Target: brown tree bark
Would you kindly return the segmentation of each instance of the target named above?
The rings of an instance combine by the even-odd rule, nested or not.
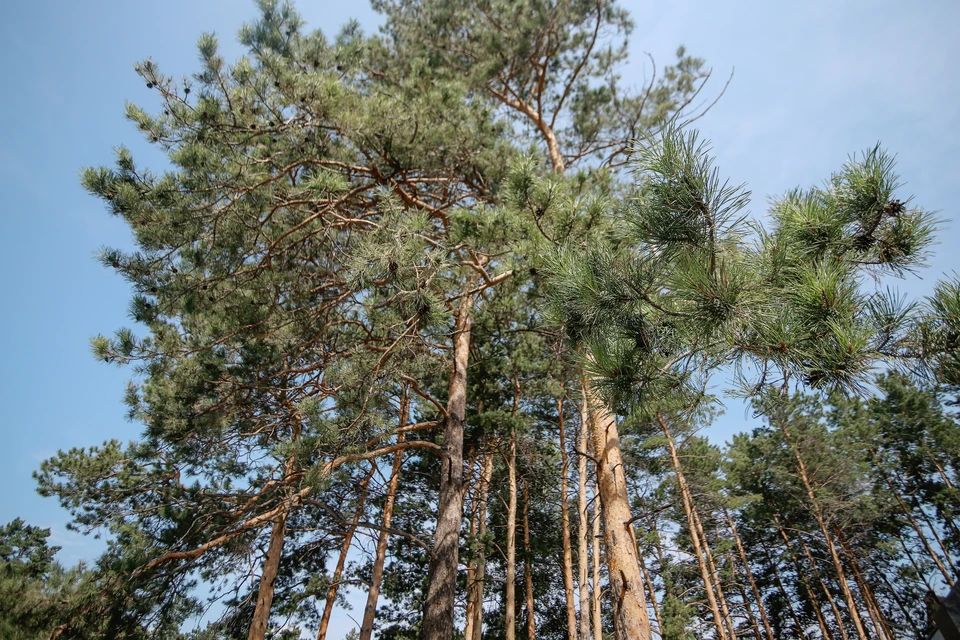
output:
[[[762,549],[773,574],[779,591],[784,602],[786,603],[792,619],[794,623],[794,631],[802,638],[806,639],[804,632],[804,627],[800,621],[798,615],[793,607],[792,600],[787,592],[780,576],[778,568],[765,545],[760,544],[760,548]],[[829,638],[824,629],[822,624],[821,629],[824,633],[823,638]]]
[[[744,571],[750,585],[759,612],[766,636],[768,640],[775,640],[767,615],[763,601],[752,572],[740,537],[733,519],[724,507],[724,514],[728,523],[744,568]]]
[[[698,535],[701,539],[712,581],[717,594],[722,614],[728,635],[731,640],[736,640],[736,636],[731,614],[720,582],[719,575],[713,556],[710,544],[707,538],[697,509],[691,493],[689,498]]]
[[[511,423],[510,431],[509,452],[507,461],[509,494],[506,529],[506,572],[504,609],[505,613],[505,640],[515,640],[516,632],[515,584],[516,580],[516,521],[517,499],[516,458],[517,443],[515,426]],[[516,394],[514,404],[516,411],[517,397]]]
[[[598,482],[602,506],[604,537],[610,596],[616,636],[618,640],[649,640],[652,635],[646,607],[642,574],[640,569],[626,481],[620,447],[618,429],[614,415],[603,406],[591,409],[593,438],[598,466]]]
[[[485,552],[482,546],[478,552],[472,582],[468,584],[468,599],[466,623],[464,636],[464,640],[481,640],[485,574]],[[494,455],[491,450],[485,453],[482,471],[477,517],[477,534],[479,538],[484,539],[486,534],[487,526],[487,502],[494,465]]]
[[[273,524],[267,553],[261,575],[255,611],[248,635],[248,640],[263,640],[265,636],[274,594],[274,587],[281,557],[288,512],[284,511]]]
[[[382,579],[389,536],[388,530],[391,526],[392,516],[403,460],[403,451],[395,452],[382,515],[382,529],[379,533],[369,589],[359,636],[359,640],[371,640]],[[409,410],[409,401],[405,392],[400,398],[399,423],[400,428],[406,426]],[[402,430],[398,436],[398,443],[404,441],[404,434]]]
[[[589,416],[586,393],[584,389],[580,406],[580,418],[577,438],[578,470],[578,575],[580,615],[579,626],[581,640],[590,640],[590,617],[589,558],[588,542],[589,532],[587,488],[587,469]]]
[[[602,502],[598,486],[599,466],[597,463],[593,491],[593,508],[591,557],[592,561],[591,574],[592,582],[591,601],[593,640],[603,640],[602,625],[600,569],[601,563],[601,553],[600,544],[601,538]],[[590,446],[596,461],[596,451]]]
[[[340,583],[341,576],[351,547],[354,533],[363,513],[369,483],[377,469],[376,463],[372,462],[369,471],[360,484],[360,490],[353,520],[345,533],[340,555],[334,572],[332,581],[328,589],[320,623],[317,640],[325,640]]]
[[[421,637],[425,640],[449,640],[453,635],[454,610],[456,590],[460,529],[462,516],[463,448],[463,434],[466,404],[466,381],[472,325],[473,295],[463,295],[454,333],[454,354],[444,426],[437,522],[428,573],[429,578],[423,613]]]
[[[677,479],[693,548],[704,585],[709,607],[712,615],[718,638],[723,640],[727,637],[716,596],[714,592],[713,583],[701,546],[699,529],[697,524],[692,501],[672,435],[662,415],[658,412],[656,416],[657,421],[666,438],[671,459]]]
[[[524,534],[523,538],[525,555],[524,562],[525,604],[526,614],[527,640],[535,640],[536,631],[535,610],[531,555],[529,512],[529,481],[524,481],[524,501],[523,518]]]
[[[824,619],[819,602],[814,591],[806,580],[800,563],[792,549],[791,540],[779,520],[778,516],[774,513],[774,518],[779,532],[785,543],[785,547],[791,558],[797,574],[797,579],[804,587],[812,604],[823,638],[828,639],[832,637]],[[833,597],[819,573],[813,558],[808,555],[808,559],[812,565],[812,569],[829,601],[843,640],[848,640],[842,617]],[[804,544],[804,550],[808,551]]]
[[[568,490],[569,462],[566,446],[563,398],[557,398],[559,441],[561,456],[561,509],[563,560],[563,575],[567,620],[568,640],[577,640],[577,626],[574,596],[572,549]]]

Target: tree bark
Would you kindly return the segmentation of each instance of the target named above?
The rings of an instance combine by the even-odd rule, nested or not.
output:
[[[472,324],[473,295],[465,295],[462,299],[455,330],[453,367],[451,374],[441,457],[441,470],[437,522],[428,573],[428,587],[424,605],[421,637],[425,640],[449,640],[453,635],[454,610],[456,590],[460,530],[462,517],[463,449],[463,435],[466,404],[466,385]]]
[[[284,511],[273,524],[267,553],[260,580],[255,611],[248,635],[248,640],[263,640],[265,636],[274,594],[274,588],[281,557],[288,512]]]
[[[472,582],[468,586],[468,595],[467,616],[464,636],[464,640],[481,640],[485,573],[485,550],[482,544],[479,549]],[[477,519],[478,523],[477,532],[478,537],[483,540],[486,534],[487,502],[494,465],[494,455],[492,451],[488,451],[485,455],[482,470]]]
[[[592,550],[592,566],[591,570],[592,584],[591,597],[593,640],[603,640],[602,626],[600,570],[601,562],[601,555],[600,544],[601,536],[602,502],[596,478],[599,474],[599,464],[597,464],[593,490]],[[593,450],[594,459],[596,460],[596,451]]]
[[[566,445],[563,399],[558,397],[557,402],[559,437],[559,441],[561,456],[561,508],[563,559],[563,571],[564,587],[567,621],[568,640],[577,640],[577,626],[574,596],[572,549],[568,491],[569,460]]]
[[[620,450],[618,429],[614,415],[604,407],[599,406],[591,411],[593,431],[594,447],[598,463],[598,481],[602,506],[604,537],[610,595],[616,636],[618,640],[649,640],[652,635],[646,607],[642,574],[640,569],[624,469]]]
[[[585,390],[584,389],[580,407],[580,421],[577,439],[578,467],[578,575],[580,614],[579,627],[581,640],[590,640],[590,603],[589,574],[588,527],[587,472],[588,434],[589,416]]]
[[[517,501],[516,452],[517,447],[515,426],[511,423],[510,431],[509,452],[507,461],[509,494],[506,529],[506,572],[504,609],[505,613],[505,640],[515,640],[516,628],[515,586],[516,576],[516,521]]]
[[[359,640],[371,640],[382,579],[389,536],[388,530],[391,526],[392,516],[403,460],[403,451],[395,452],[382,515],[382,529],[379,534],[369,589],[359,636]],[[399,425],[401,429],[407,423],[409,408],[409,401],[405,393],[401,396]],[[404,432],[398,434],[398,444],[404,440]]]
[[[721,640],[726,638],[722,617],[713,587],[713,583],[701,546],[699,529],[696,522],[692,501],[671,432],[659,411],[656,416],[657,421],[666,438],[671,459],[677,479],[693,548],[704,585],[706,595],[717,633],[717,637]]]
[[[794,629],[796,634],[805,639],[807,637],[804,631],[804,627],[800,620],[793,606],[793,600],[787,592],[780,576],[778,568],[772,558],[768,549],[761,543],[760,548],[762,549],[773,574],[780,594],[787,606],[794,623]],[[821,629],[824,633],[823,638],[825,639],[829,638],[821,624]],[[797,581],[802,581],[799,575]]]
[[[342,574],[356,528],[356,523],[360,521],[365,505],[367,490],[370,481],[377,469],[376,463],[372,462],[369,471],[362,481],[360,487],[360,491],[353,521],[345,533],[340,555],[333,575],[333,579],[328,590],[317,636],[317,640],[324,640],[328,631],[329,623],[335,603],[336,595],[338,591]]]
[[[527,634],[527,640],[535,640],[536,630],[533,582],[531,556],[529,512],[529,481],[524,481],[524,504],[523,515],[524,537],[523,535],[525,553],[524,562],[525,604],[526,612]]]
[[[798,448],[792,443],[790,434],[782,420],[779,425],[785,441],[793,450],[797,464],[797,469],[811,504],[811,511],[820,529],[835,569],[838,581],[844,596],[852,621],[860,639],[867,640],[867,636],[854,599],[851,591],[838,553],[819,503],[816,498],[810,481],[805,462]]]
[[[736,640],[736,636],[731,614],[720,582],[719,575],[713,556],[710,544],[707,538],[697,509],[694,503],[692,493],[689,498],[695,523],[697,528],[697,533],[702,542],[709,570],[718,598],[722,614],[727,631],[731,640]]]
[[[724,507],[724,514],[731,529],[731,532],[738,550],[739,555],[743,564],[744,570],[754,596],[765,632],[766,636],[768,640],[775,640],[767,615],[763,601],[752,572],[740,537],[733,519]]]
[[[791,540],[779,520],[778,516],[774,513],[774,518],[779,532],[785,543],[785,547],[791,558],[797,574],[797,579],[804,587],[812,604],[823,638],[828,640],[832,637],[827,626],[820,607],[819,602],[814,591],[804,578],[802,568],[799,561],[793,551]],[[847,640],[847,635],[840,612],[827,586],[820,576],[813,558],[808,555],[813,571],[830,603],[832,609],[843,640]],[[807,550],[804,544],[805,552]]]

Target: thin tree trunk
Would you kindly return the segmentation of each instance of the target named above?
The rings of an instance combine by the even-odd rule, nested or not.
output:
[[[379,533],[369,589],[359,636],[359,640],[371,640],[382,579],[389,536],[388,530],[391,526],[393,509],[403,461],[403,451],[395,452],[382,515],[382,529]],[[404,427],[407,422],[409,410],[409,401],[405,391],[400,400],[399,427]],[[404,432],[398,434],[398,443],[404,442]]]
[[[593,636],[594,640],[603,640],[602,626],[603,626],[601,606],[601,580],[600,576],[601,558],[600,542],[601,538],[601,524],[603,507],[599,489],[595,479],[593,488],[592,551],[592,564],[591,571],[592,583],[591,600]],[[594,455],[596,460],[596,451],[592,448]],[[599,467],[595,474],[599,476]]]
[[[592,413],[593,438],[598,464],[598,481],[602,505],[604,537],[610,594],[616,636],[618,640],[649,640],[652,635],[646,607],[642,574],[640,569],[624,469],[621,455],[618,430],[614,415],[604,407],[598,406]]]
[[[526,611],[527,637],[528,640],[535,640],[536,625],[531,556],[529,510],[529,481],[524,481],[524,504],[523,515],[524,537],[523,535],[525,553],[524,562],[525,604]]]
[[[450,381],[441,457],[440,487],[438,501],[438,512],[433,545],[428,572],[428,587],[424,605],[421,637],[425,640],[449,640],[453,635],[454,610],[456,590],[460,531],[462,515],[463,449],[463,435],[466,406],[466,386],[472,323],[473,295],[463,295],[454,333],[454,355]]]
[[[578,464],[578,573],[580,616],[579,624],[580,632],[580,640],[590,640],[590,605],[589,572],[587,488],[587,465],[589,416],[585,390],[584,389],[580,407],[580,421],[577,440]]]
[[[693,548],[716,630],[718,639],[723,640],[727,637],[723,624],[723,620],[713,588],[713,582],[705,560],[703,551],[701,547],[699,529],[696,523],[696,517],[685,477],[683,473],[672,435],[662,416],[658,411],[656,418],[666,438],[671,459],[677,479]]]
[[[654,584],[645,564],[644,558],[642,553],[638,554],[638,555],[645,584],[647,588],[647,593],[653,608],[655,619],[656,619],[658,632],[662,635],[663,626],[657,599],[654,588]]]
[[[563,556],[563,572],[565,601],[567,612],[567,620],[568,640],[577,640],[577,631],[576,612],[574,598],[573,567],[570,522],[568,488],[569,462],[566,446],[563,398],[558,398],[557,402],[559,437],[559,442],[561,454],[561,512]]]
[[[747,619],[753,633],[755,640],[763,640],[761,633],[760,627],[752,611],[746,591],[741,583],[737,583],[736,585],[741,597],[741,598]]]
[[[504,609],[505,613],[505,640],[515,640],[516,634],[516,609],[515,592],[516,570],[516,528],[517,494],[516,462],[517,442],[515,425],[512,420],[510,428],[509,454],[507,461],[509,498],[507,515],[506,542],[506,576]],[[516,415],[519,392],[517,391],[518,381],[514,378],[515,389],[513,415]]]
[[[873,591],[867,580],[853,551],[839,527],[834,526],[838,541],[849,560],[854,577],[863,598],[868,608],[868,612],[873,622],[876,633],[881,640],[893,639],[889,623],[880,608]]]
[[[829,553],[854,626],[861,640],[867,640],[866,633],[844,571],[840,558],[823,514],[812,487],[804,460],[798,448],[792,445],[791,437],[785,425],[781,420],[780,427],[785,441],[794,451],[795,458],[797,462],[797,469],[811,504],[811,511],[820,528]]]
[[[702,541],[710,574],[715,587],[726,629],[731,640],[736,640],[736,636],[731,614],[720,582],[719,575],[713,556],[709,541],[706,536],[698,511],[694,503],[692,495],[689,495],[693,516],[697,529],[697,533]]]
[[[824,638],[828,639],[832,637],[824,619],[819,602],[814,591],[804,578],[802,568],[799,561],[793,551],[791,540],[779,520],[778,516],[774,513],[774,518],[779,532],[785,543],[786,548],[795,567],[798,581],[802,583],[808,594]],[[818,569],[808,549],[802,545],[812,566],[812,570],[817,578],[831,606],[843,640],[848,640],[841,613],[827,586],[820,576]]]
[[[485,571],[485,550],[482,545],[479,550],[474,575],[473,582],[468,585],[468,615],[464,636],[464,640],[481,640],[484,593]],[[481,540],[485,538],[487,527],[487,503],[494,466],[494,455],[492,451],[485,453],[482,473],[478,511],[478,536]]]
[[[264,563],[259,584],[257,600],[253,618],[248,635],[248,640],[263,640],[265,636],[274,594],[275,582],[282,554],[287,518],[287,512],[283,512],[273,524],[267,553]]]
[[[770,640],[775,640],[773,634],[766,612],[763,601],[752,572],[740,537],[733,519],[724,507],[724,514],[730,527],[740,557],[758,609],[767,639]]]
[[[369,471],[360,484],[360,490],[353,520],[345,533],[340,555],[326,597],[325,604],[320,623],[317,640],[325,640],[340,583],[340,581],[356,528],[356,524],[360,521],[365,505],[367,490],[371,479],[377,470],[376,462],[372,462]]]
[[[782,580],[777,566],[774,562],[769,551],[765,545],[761,544],[760,547],[762,549],[773,574],[779,591],[789,611],[794,624],[794,629],[796,633],[805,639],[806,637],[804,625],[801,622],[793,606],[793,600],[787,592]],[[821,623],[821,629],[824,633],[823,638],[825,639],[829,638],[825,631],[824,627]],[[798,575],[798,581],[802,583],[802,577]],[[787,552],[793,554],[788,548]]]

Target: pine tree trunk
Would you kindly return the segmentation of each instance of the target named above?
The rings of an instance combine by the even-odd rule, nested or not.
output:
[[[382,529],[379,533],[374,562],[371,577],[371,581],[358,640],[371,640],[382,579],[389,536],[387,529],[391,527],[392,516],[403,460],[403,451],[395,452],[382,515]],[[405,392],[400,399],[400,412],[399,424],[401,428],[406,425],[409,411],[409,401]],[[404,435],[402,431],[398,436],[398,443],[404,442]]]
[[[485,569],[485,549],[481,546],[479,550],[472,583],[468,584],[468,597],[467,616],[464,640],[481,640],[484,593]],[[484,539],[486,534],[487,506],[488,495],[494,467],[494,455],[492,451],[488,451],[485,455],[481,476],[481,481],[477,519],[478,523],[477,534],[480,539]]]
[[[559,437],[561,456],[561,512],[563,555],[563,570],[564,588],[567,619],[568,640],[577,640],[577,630],[576,613],[574,596],[572,548],[571,539],[568,489],[569,461],[566,445],[563,399],[558,398],[557,402]]]
[[[248,640],[264,640],[273,600],[275,583],[282,554],[287,518],[287,513],[283,512],[274,523],[272,527],[268,549],[261,575],[254,615],[248,635]]]
[[[463,434],[466,405],[466,385],[472,324],[473,295],[465,295],[462,299],[455,330],[453,368],[451,374],[441,457],[441,467],[437,522],[428,573],[428,587],[424,605],[421,636],[423,640],[449,640],[453,635],[454,610],[456,590],[460,531],[462,518],[463,448]]]
[[[810,481],[805,462],[798,448],[792,446],[790,434],[785,425],[781,421],[780,428],[786,443],[793,448],[799,474],[811,504],[812,513],[819,526],[829,553],[854,626],[861,640],[867,640],[867,636],[841,562],[821,508],[816,498]]]
[[[516,570],[516,528],[517,494],[516,463],[517,441],[515,425],[511,422],[509,438],[509,451],[507,463],[508,475],[508,487],[509,493],[506,528],[506,575],[504,608],[505,614],[505,640],[515,640],[516,634],[516,598],[515,594]],[[514,403],[514,416],[516,413],[517,402],[519,394],[515,392]],[[515,378],[515,388],[518,383]]]
[[[692,501],[676,449],[672,435],[662,416],[658,411],[656,418],[666,438],[671,459],[677,479],[693,548],[704,585],[705,591],[718,638],[724,640],[726,636],[719,607],[713,587],[713,582],[701,547],[699,530],[697,526]]]
[[[864,600],[878,637],[882,640],[894,640],[891,632],[889,623],[883,614],[875,597],[874,592],[867,580],[853,551],[839,527],[835,525],[834,529],[842,549],[848,557],[855,581]]]
[[[616,636],[618,640],[649,640],[652,635],[646,607],[642,574],[640,569],[624,469],[621,455],[618,430],[614,415],[604,407],[599,406],[591,412],[592,418],[594,448],[598,462],[598,482],[602,505],[604,537],[610,596]]]
[[[590,608],[588,530],[587,470],[588,434],[589,417],[585,390],[580,406],[580,420],[577,439],[578,465],[578,575],[580,614],[579,626],[580,630],[580,640],[590,640]]]
[[[591,569],[592,585],[591,597],[593,640],[603,640],[602,626],[603,626],[601,606],[601,580],[600,576],[601,558],[600,542],[601,538],[602,502],[596,479],[593,488],[592,552],[592,565]],[[597,465],[596,476],[599,476],[599,465]],[[597,451],[593,450],[595,460]]]
[[[693,516],[697,529],[697,533],[702,541],[710,574],[717,594],[723,618],[729,638],[736,640],[735,630],[729,608],[721,585],[717,568],[714,561],[710,545],[703,528],[699,514],[694,503],[693,498],[688,489],[688,493],[692,510]]]
[[[740,537],[733,519],[724,507],[724,514],[730,526],[732,535],[736,545],[749,583],[755,599],[767,639],[770,640],[775,640],[773,634],[767,615],[763,601],[752,572]]]
[[[524,483],[524,507],[523,511],[524,541],[524,549],[525,553],[524,564],[525,602],[527,630],[527,640],[535,640],[536,629],[535,612],[531,555],[529,513],[529,484],[527,480]]]
[[[648,595],[653,609],[658,631],[662,634],[663,626],[653,582],[649,573],[642,553],[639,553],[638,556]]]
[[[370,481],[377,469],[377,464],[373,462],[368,473],[361,482],[357,505],[353,520],[345,533],[340,555],[333,575],[333,579],[328,589],[320,623],[317,640],[325,640],[336,599],[342,574],[351,546],[357,523],[359,522],[364,510],[367,491]]]
[[[774,514],[775,522],[797,572],[797,579],[804,587],[812,604],[819,625],[824,638],[828,639],[832,637],[827,626],[818,600],[815,593],[803,576],[803,571],[799,561],[792,549],[791,540],[779,520],[778,516]],[[812,566],[812,570],[819,581],[832,609],[843,640],[847,640],[847,635],[841,614],[827,586],[820,576],[818,569],[808,549],[803,545],[804,550]]]

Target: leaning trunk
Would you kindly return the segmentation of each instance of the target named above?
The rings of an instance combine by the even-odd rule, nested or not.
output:
[[[361,483],[359,496],[353,520],[348,527],[344,537],[340,555],[334,571],[333,578],[328,590],[318,632],[317,640],[325,640],[340,583],[341,578],[352,543],[353,536],[364,509],[367,489],[370,481],[377,469],[377,465],[373,462],[369,471]]]
[[[466,403],[466,379],[472,324],[473,295],[465,295],[462,299],[455,330],[453,368],[451,375],[442,449],[438,513],[428,574],[429,578],[422,623],[422,640],[449,640],[453,635],[454,610],[457,576],[460,526],[462,517],[463,449],[463,433]]]
[[[699,529],[696,523],[696,518],[686,480],[681,467],[679,458],[672,435],[660,413],[657,413],[657,420],[666,438],[672,462],[676,476],[687,521],[692,544],[708,601],[717,635],[720,640],[725,640],[726,636],[720,611],[714,590],[710,572],[707,566],[701,546]]]
[[[774,640],[774,636],[770,625],[762,598],[752,573],[748,559],[740,537],[733,519],[724,507],[724,514],[727,520],[740,557],[743,564],[744,570],[752,591],[754,599],[759,611],[766,636],[768,640]],[[749,603],[746,603],[749,611]]]
[[[359,636],[359,640],[370,640],[372,636],[378,600],[383,574],[389,535],[388,531],[391,525],[393,509],[403,461],[403,450],[395,452],[382,515],[382,528],[379,534],[369,589]],[[409,408],[409,402],[405,393],[400,399],[400,414],[399,425],[401,429],[406,425]],[[398,437],[398,443],[403,442],[405,434],[401,431]]]
[[[616,636],[618,640],[649,640],[651,632],[645,601],[643,581],[633,527],[626,481],[619,443],[619,435],[614,415],[604,407],[598,407],[592,413],[593,439],[598,465],[598,482],[602,505],[604,536],[610,594]]]
[[[267,629],[274,593],[274,587],[282,553],[287,517],[287,513],[283,512],[274,523],[271,532],[268,549],[261,576],[255,610],[248,636],[248,640],[263,640]]]

